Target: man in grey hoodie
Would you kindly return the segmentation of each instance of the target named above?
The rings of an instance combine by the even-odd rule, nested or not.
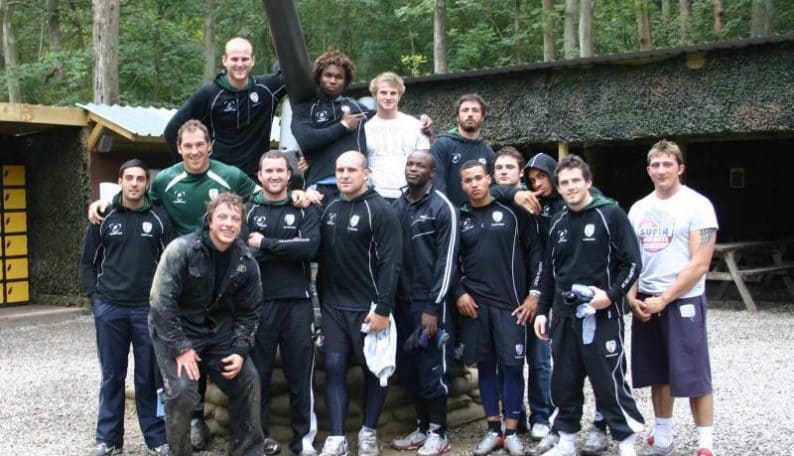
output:
[[[491,147],[480,137],[482,125],[485,117],[485,102],[478,94],[464,94],[456,101],[456,127],[445,133],[440,134],[430,149],[436,160],[436,173],[433,183],[435,188],[445,193],[453,204],[458,207],[469,200],[462,189],[460,179],[460,168],[462,164],[470,160],[478,161],[486,166],[489,174],[493,173],[493,159],[494,153]]]

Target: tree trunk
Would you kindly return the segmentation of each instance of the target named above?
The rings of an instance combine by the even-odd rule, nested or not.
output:
[[[205,58],[203,72],[204,80],[209,81],[213,79],[215,75],[215,58],[216,60],[215,52],[214,33],[216,18],[215,0],[205,0],[205,5],[207,9],[204,24],[204,38]]]
[[[93,78],[94,102],[100,104],[117,104],[119,99],[118,59],[119,39],[120,0],[92,0],[93,6],[93,49],[94,53],[93,62],[94,73]]]
[[[521,41],[520,37],[521,29],[520,19],[521,11],[521,0],[514,0],[514,55],[515,63],[518,64],[522,63],[521,52]]]
[[[556,59],[555,42],[555,21],[553,0],[542,0],[544,15],[544,30],[543,34],[544,52],[544,61],[553,61]]]
[[[636,15],[638,31],[638,37],[640,50],[648,50],[652,48],[651,28],[648,10],[647,0],[635,0]]]
[[[680,18],[680,29],[681,43],[685,45],[691,44],[691,12],[692,0],[680,0],[680,8],[679,12]]]
[[[764,30],[766,35],[771,35],[773,32],[774,8],[774,0],[765,0],[765,13]]]
[[[714,20],[713,26],[715,35],[720,38],[723,36],[723,31],[725,20],[725,14],[722,0],[712,0]]]
[[[593,10],[594,0],[580,0],[579,40],[580,56],[584,58],[593,56]]]
[[[59,7],[59,0],[46,0],[47,18],[49,31],[50,47],[50,52],[59,52],[62,47],[62,37],[60,24]]]
[[[672,16],[670,0],[661,0],[661,16],[664,21],[667,22],[671,19]]]
[[[434,65],[434,73],[439,74],[448,72],[446,53],[446,0],[435,0],[434,16],[433,39]]]
[[[10,103],[17,103],[22,102],[22,94],[18,79],[15,72],[18,64],[18,53],[15,35],[12,26],[13,3],[6,0],[0,0],[0,11],[2,11],[2,24],[3,52],[5,63],[5,69],[8,93],[8,99]]]
[[[578,6],[578,0],[566,0],[564,27],[564,56],[566,59],[575,58],[578,53],[578,48],[577,44],[578,40],[577,28]]]
[[[765,0],[753,0],[751,14],[751,37],[761,37],[765,35],[765,24],[767,23],[766,12],[766,4]]]

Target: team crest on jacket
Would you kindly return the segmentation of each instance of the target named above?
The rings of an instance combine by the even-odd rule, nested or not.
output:
[[[249,96],[251,102],[256,103],[259,101],[259,97],[258,93],[254,92],[251,92]]]
[[[108,234],[110,236],[116,236],[121,235],[123,234],[122,229],[122,224],[118,223],[114,223],[109,225],[110,230]]]
[[[329,116],[328,117],[328,112],[324,111],[320,111],[316,113],[315,114],[315,119],[313,119],[317,122],[324,122],[328,120]]]
[[[217,198],[219,193],[219,190],[216,188],[211,188],[213,189],[209,189],[208,194],[210,200],[213,200]]]
[[[177,191],[175,194],[174,204],[185,204],[186,202],[186,193],[183,191]]]
[[[616,341],[614,340],[609,340],[605,342],[605,349],[606,349],[608,353],[614,353],[617,347]]]
[[[257,227],[264,228],[267,226],[266,223],[266,216],[257,216],[253,219]]]
[[[351,227],[356,227],[360,219],[359,215],[353,215],[350,219],[349,223]]]
[[[594,235],[595,228],[594,224],[587,224],[584,229],[584,235],[587,237],[592,237],[593,233]]]
[[[487,159],[483,157],[480,157],[478,160],[478,162],[485,166],[487,166]]]
[[[567,229],[563,229],[558,232],[558,243],[563,243],[567,242]]]
[[[331,226],[335,225],[336,213],[334,212],[330,212],[328,215],[328,219],[326,223],[327,225],[331,225]]]
[[[451,159],[452,163],[457,163],[459,162],[461,158],[461,154],[459,153],[453,153]]]
[[[524,355],[524,345],[522,344],[516,344],[515,347],[515,351],[516,355],[520,357]]]
[[[293,214],[286,214],[284,218],[285,223],[290,226],[294,224],[295,220],[295,215]]]
[[[145,233],[150,233],[152,229],[152,223],[147,221],[144,221],[142,224],[142,229],[144,232]]]
[[[502,221],[503,219],[503,212],[497,210],[492,213],[492,218],[494,222],[498,223]]]

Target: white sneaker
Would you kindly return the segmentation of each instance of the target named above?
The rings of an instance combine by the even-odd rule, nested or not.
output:
[[[418,449],[417,454],[419,456],[439,456],[450,450],[450,446],[446,436],[444,437],[432,431],[429,432],[423,445]]]
[[[607,449],[608,445],[608,438],[606,433],[602,430],[594,426],[593,426],[586,433],[582,450],[582,455],[587,456],[597,456]]]
[[[410,450],[419,448],[423,446],[428,438],[428,436],[417,428],[405,437],[401,437],[396,438],[391,441],[391,447],[397,450]]]
[[[322,449],[319,456],[350,456],[350,452],[349,452],[346,438],[343,436],[328,436],[325,441]]]
[[[499,448],[503,447],[503,438],[498,433],[489,431],[478,443],[473,450],[473,454],[476,456],[484,456]]]
[[[545,437],[543,437],[537,445],[534,450],[534,454],[539,455],[548,451],[558,444],[559,440],[559,436],[557,434],[549,432]]]
[[[517,434],[512,434],[504,438],[504,449],[512,456],[526,456],[526,450],[523,443],[520,438]]]
[[[549,434],[550,428],[548,424],[537,423],[533,424],[531,429],[530,436],[533,440],[541,440]]]
[[[564,448],[563,445],[557,444],[552,448],[541,455],[542,456],[576,456],[576,452],[575,448],[568,447]]]
[[[382,452],[377,438],[376,431],[369,429],[362,428],[358,434],[358,456],[380,456]]]

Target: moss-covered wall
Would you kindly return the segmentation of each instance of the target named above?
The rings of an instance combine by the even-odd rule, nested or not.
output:
[[[79,261],[85,222],[85,205],[88,192],[88,156],[85,150],[85,130],[78,128],[56,128],[40,133],[14,138],[11,142],[14,155],[23,159],[26,166],[28,213],[28,225],[31,291],[33,300],[38,302],[43,295],[80,295],[80,288],[78,279]]]
[[[438,78],[408,79],[402,110],[413,113],[425,112],[435,119],[437,133],[454,126],[454,100],[465,92],[478,92],[489,104],[483,136],[494,145],[566,142],[589,143],[663,137],[709,136],[780,133],[794,133],[794,41],[774,43],[650,58],[644,60],[604,61],[587,65],[557,65],[508,70],[486,74],[466,73]],[[367,95],[359,86],[353,91],[356,96]]]

